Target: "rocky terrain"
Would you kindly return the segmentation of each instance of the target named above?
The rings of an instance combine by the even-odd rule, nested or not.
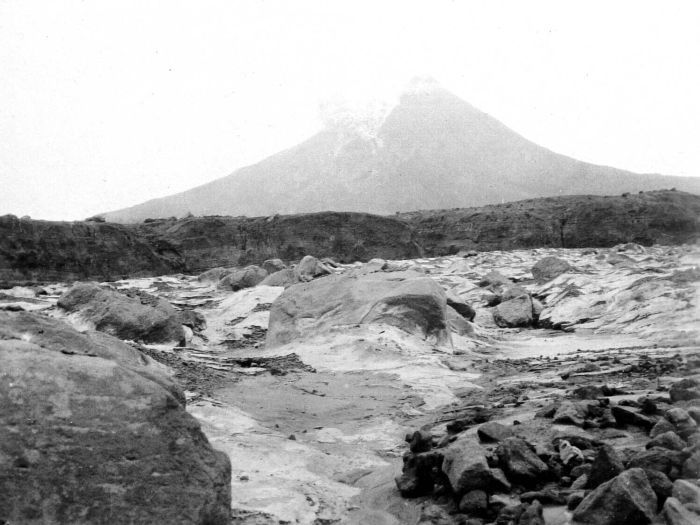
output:
[[[276,259],[245,268],[226,266],[197,275],[147,277],[97,284],[56,283],[38,288],[15,286],[0,295],[0,355],[7,367],[0,368],[0,489],[0,522],[130,523],[135,522],[276,524],[280,523],[435,524],[697,523],[700,518],[700,322],[700,249],[695,245],[645,247],[630,243],[607,248],[548,248],[476,252],[429,258],[372,259],[367,264],[305,258],[292,267]]]
[[[580,161],[555,153],[524,138],[494,118],[451,93],[431,79],[420,78],[411,84],[395,106],[384,114],[363,118],[334,120],[318,133],[300,144],[264,159],[255,165],[244,167],[227,176],[178,194],[156,199],[127,208],[106,213],[104,217],[113,222],[136,223],[149,218],[184,217],[188,215],[232,215],[264,216],[329,211],[347,211],[386,214],[417,210],[477,206],[532,198],[583,194],[610,195],[675,187],[683,191],[700,194],[700,183],[697,178],[641,174]]]
[[[195,217],[155,220],[129,226],[92,221],[71,223],[39,221],[11,216],[0,217],[0,285],[75,280],[109,280],[174,273],[196,273],[222,266],[260,264],[271,257],[293,262],[310,253],[322,258],[330,257],[339,262],[366,261],[374,257],[398,259],[456,254],[461,250],[485,251],[516,248],[612,246],[632,241],[644,245],[689,243],[700,236],[700,196],[676,191],[657,191],[610,197],[581,196],[538,199],[479,208],[413,212],[387,217],[357,213],[325,213],[251,218],[241,217]]]

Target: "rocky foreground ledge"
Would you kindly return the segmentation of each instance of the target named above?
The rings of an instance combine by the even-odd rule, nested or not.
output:
[[[689,523],[697,522],[700,333],[698,302],[700,253],[696,246],[647,247],[629,243],[608,249],[552,249],[476,252],[455,256],[344,264],[306,256],[293,267],[273,258],[258,266],[216,268],[195,276],[176,275],[101,283],[64,283],[4,290],[0,303],[0,405],[0,520],[23,523],[204,523],[268,524],[293,523],[452,524]]]

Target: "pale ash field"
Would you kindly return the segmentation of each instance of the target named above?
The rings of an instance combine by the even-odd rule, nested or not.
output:
[[[468,419],[475,410],[488,410],[490,419],[511,427],[535,447],[549,447],[559,435],[601,440],[619,449],[643,449],[648,436],[635,426],[616,429],[559,422],[535,415],[545,407],[571,397],[571,390],[582,385],[607,385],[625,393],[607,396],[613,405],[645,395],[662,396],[677,377],[696,374],[700,357],[699,248],[626,245],[607,250],[551,249],[485,252],[470,256],[336,265],[329,276],[290,288],[305,287],[308,296],[292,298],[270,326],[270,316],[285,289],[277,286],[256,286],[235,292],[217,290],[216,283],[182,275],[111,282],[118,289],[136,288],[165,299],[175,306],[201,313],[207,328],[188,329],[186,345],[137,345],[175,368],[178,378],[187,382],[188,411],[198,419],[213,446],[231,457],[233,523],[363,523],[367,524],[458,523],[460,513],[438,497],[401,498],[394,478],[402,472],[402,456],[409,450],[405,435],[421,428],[438,444],[475,435],[479,425]],[[400,306],[376,312],[372,302],[387,279],[395,284],[427,279],[434,281],[451,299],[474,307],[473,323],[449,310],[446,326],[434,328]],[[2,303],[66,319],[80,331],[92,327],[79,313],[67,314],[54,305],[67,284],[46,286],[47,297],[22,288],[7,289]],[[514,286],[520,287],[514,295],[528,297],[542,328],[501,328],[494,322],[495,298]],[[543,501],[546,524],[571,523],[572,515],[564,503],[571,489],[562,481],[555,485],[562,498]],[[572,269],[549,281],[535,282],[531,270],[534,264],[548,255],[568,261]],[[340,297],[337,287],[317,284],[343,275],[352,280],[354,292]],[[489,505],[519,502],[516,492],[489,495]]]

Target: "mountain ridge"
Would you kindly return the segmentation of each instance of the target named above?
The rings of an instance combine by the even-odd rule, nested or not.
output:
[[[405,93],[381,123],[373,136],[354,133],[341,125],[328,127],[299,144],[268,157],[255,164],[241,168],[229,175],[180,193],[152,200],[127,208],[103,214],[108,220],[118,222],[138,222],[148,218],[211,214],[257,216],[325,211],[351,211],[385,215],[416,210],[477,206],[541,197],[578,194],[610,194],[675,188],[693,193],[700,193],[700,179],[653,174],[637,174],[625,170],[583,162],[551,151],[518,134],[496,119],[441,87],[433,85]]]

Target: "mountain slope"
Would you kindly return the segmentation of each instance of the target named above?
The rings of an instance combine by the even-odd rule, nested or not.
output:
[[[527,140],[488,115],[435,84],[422,84],[405,94],[373,134],[359,133],[342,126],[330,127],[298,145],[220,179],[184,192],[105,214],[109,221],[135,222],[158,217],[219,214],[257,216],[334,210],[388,214],[400,211],[476,206],[537,197],[578,194],[614,194],[675,187],[680,190],[700,194],[700,178],[634,174],[627,171],[585,163],[554,153]]]

